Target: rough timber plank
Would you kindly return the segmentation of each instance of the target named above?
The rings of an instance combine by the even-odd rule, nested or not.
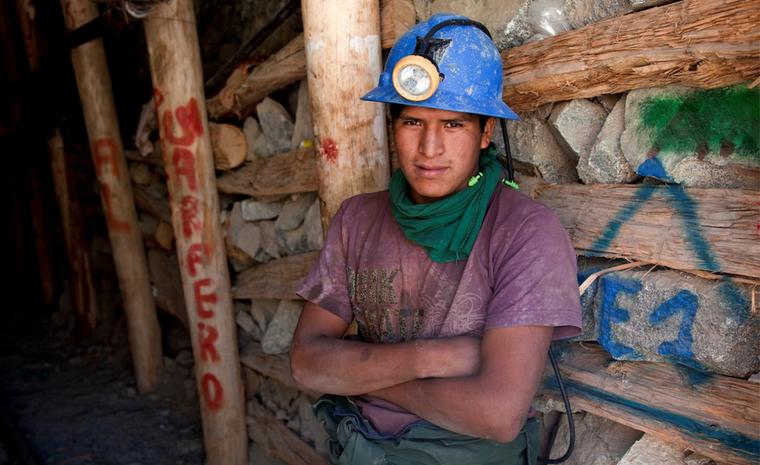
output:
[[[329,461],[311,447],[293,432],[277,420],[275,416],[264,406],[255,400],[251,400],[248,404],[248,411],[254,421],[248,425],[248,436],[270,456],[279,459],[289,465],[329,465]]]
[[[531,111],[545,103],[621,92],[633,89],[676,84],[702,88],[712,88],[753,81],[760,73],[760,3],[755,0],[684,0],[677,3],[606,20],[572,31],[504,51],[502,55],[505,64],[504,85],[504,100],[517,111]]]
[[[238,169],[226,173],[217,178],[217,187],[222,192],[232,194],[243,194],[256,197],[317,191],[318,187],[317,172],[317,165],[313,147],[308,149],[299,149],[289,153],[254,161]]]
[[[759,278],[760,274],[760,199],[757,190],[685,188],[677,186],[629,185],[539,185],[533,189],[532,197],[553,209],[569,233],[577,252],[581,254],[645,261],[683,270],[704,270]]]
[[[311,252],[277,260],[248,269],[239,275],[232,290],[234,299],[271,298],[269,299],[298,299],[295,293],[296,288],[302,283],[311,267],[318,257],[319,252]]]
[[[637,362],[614,362],[603,349],[591,345],[585,346],[573,344],[563,355],[559,364],[574,409],[581,409],[643,431],[671,443],[691,449],[722,463],[734,465],[748,465],[760,461],[760,406],[758,402],[758,385],[742,379],[682,371],[667,363]],[[556,383],[548,368],[544,388],[554,389]]]

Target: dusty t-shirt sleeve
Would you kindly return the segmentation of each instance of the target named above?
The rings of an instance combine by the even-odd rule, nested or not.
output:
[[[489,304],[486,329],[497,327],[534,325],[545,326],[555,326],[554,340],[579,335],[581,324],[581,312],[577,278],[576,256],[568,235],[556,216],[550,209],[542,206],[526,216],[507,248],[501,252],[493,266],[495,276],[494,294]]]
[[[316,263],[312,267],[302,286],[296,291],[297,295],[324,308],[338,316],[350,324],[353,316],[348,294],[346,268],[347,266],[343,224],[346,207],[345,201],[341,206],[331,222],[323,248]]]

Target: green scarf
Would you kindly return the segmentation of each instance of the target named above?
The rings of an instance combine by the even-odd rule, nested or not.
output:
[[[408,196],[408,183],[400,169],[392,177],[389,186],[391,209],[395,219],[408,239],[424,248],[432,261],[442,263],[466,259],[471,251],[482,224],[491,197],[502,176],[502,170],[496,156],[496,150],[492,144],[481,152],[479,162],[479,173],[470,180],[469,187],[430,204],[416,204]]]

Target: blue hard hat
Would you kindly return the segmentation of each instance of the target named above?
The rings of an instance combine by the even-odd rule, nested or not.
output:
[[[380,77],[378,86],[360,99],[377,102],[424,107],[452,111],[470,113],[508,119],[520,119],[504,102],[502,96],[503,68],[499,52],[483,26],[464,17],[450,14],[435,14],[425,21],[416,25],[401,37],[391,49],[383,72]],[[446,24],[432,34],[430,47],[423,45],[427,52],[423,54],[435,64],[440,75],[440,82],[432,95],[422,100],[410,100],[402,96],[394,87],[393,74],[398,62],[410,56],[419,55],[419,44],[436,25],[449,20],[458,20],[466,24]]]

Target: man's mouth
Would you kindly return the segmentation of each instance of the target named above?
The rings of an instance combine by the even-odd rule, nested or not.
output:
[[[444,166],[424,165],[415,165],[415,168],[418,175],[422,177],[431,178],[439,176],[443,174],[448,168]]]

